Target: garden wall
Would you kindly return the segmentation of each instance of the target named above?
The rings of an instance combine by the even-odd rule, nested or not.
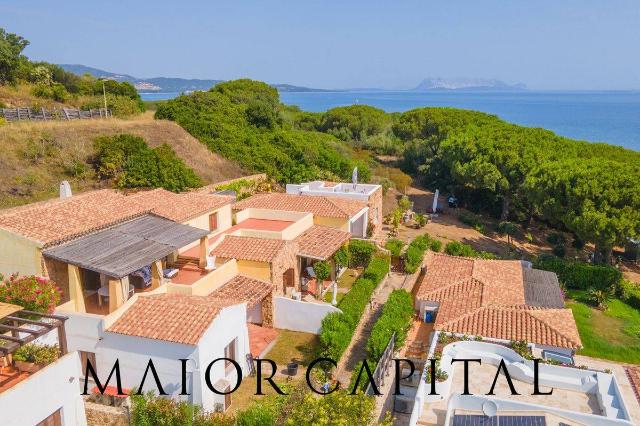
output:
[[[333,312],[341,312],[341,310],[331,305],[324,303],[303,302],[283,297],[274,297],[274,327],[277,328],[316,334],[320,334],[321,323],[325,316]]]

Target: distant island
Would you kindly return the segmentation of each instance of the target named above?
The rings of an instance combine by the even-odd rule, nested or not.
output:
[[[80,75],[89,74],[95,77],[112,79],[121,82],[125,81],[130,83],[141,93],[172,92],[178,92],[205,91],[225,80],[207,79],[190,79],[166,77],[140,78],[125,74],[120,74],[107,71],[96,68],[78,64],[57,64],[66,71]],[[291,84],[269,84],[281,92],[323,92],[329,90],[290,85]]]
[[[508,84],[502,81],[495,79],[461,78],[455,79],[433,78],[426,78],[417,86],[412,90],[417,91],[448,90],[467,90],[508,91],[515,91],[526,90],[526,86],[522,83]]]

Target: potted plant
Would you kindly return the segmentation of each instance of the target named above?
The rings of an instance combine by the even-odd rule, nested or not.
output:
[[[293,361],[287,364],[287,371],[288,375],[293,376],[295,376],[297,373],[298,367],[298,363],[294,361]]]
[[[13,354],[13,358],[15,365],[18,370],[31,373],[35,373],[42,368],[58,359],[60,353],[57,345],[50,345],[28,344],[21,347]]]

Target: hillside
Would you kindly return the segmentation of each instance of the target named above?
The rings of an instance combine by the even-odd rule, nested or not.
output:
[[[149,112],[135,119],[127,120],[118,119],[63,122],[23,122],[0,126],[0,150],[3,154],[0,158],[0,208],[23,204],[38,200],[57,196],[59,182],[63,180],[70,181],[73,191],[77,192],[107,186],[110,182],[100,182],[94,172],[91,162],[93,141],[97,136],[127,133],[143,137],[151,148],[168,143],[183,161],[197,173],[205,184],[242,176],[246,173],[235,163],[225,159],[207,149],[204,145],[173,122],[153,119]]]

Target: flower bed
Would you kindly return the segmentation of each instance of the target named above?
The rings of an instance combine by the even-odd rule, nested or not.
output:
[[[4,302],[21,306],[27,310],[44,313],[51,313],[60,301],[62,293],[59,287],[52,281],[45,277],[32,276],[20,276],[13,274],[7,279],[3,280],[0,284],[0,302]]]

